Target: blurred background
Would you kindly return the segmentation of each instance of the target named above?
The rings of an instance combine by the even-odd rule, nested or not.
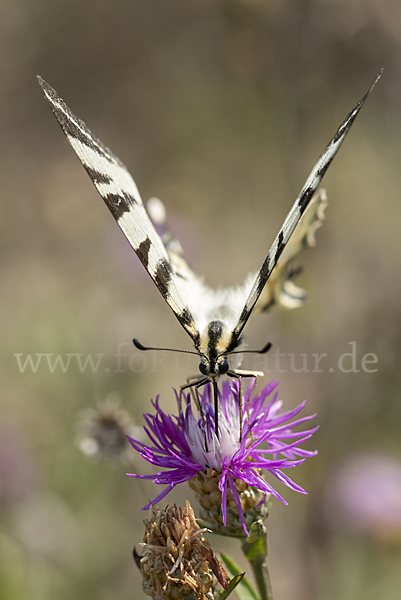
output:
[[[272,502],[269,520],[271,569],[276,600],[399,599],[401,586],[401,417],[399,356],[401,348],[400,266],[401,4],[393,0],[169,0],[86,0],[3,0],[0,5],[0,96],[1,258],[0,585],[1,600],[142,598],[141,578],[130,554],[143,535],[141,507],[161,490],[150,482],[141,483],[125,476],[126,471],[148,474],[150,467],[130,453],[131,464],[88,459],[77,446],[92,450],[82,411],[112,398],[140,427],[151,398],[160,393],[164,410],[175,411],[173,389],[198,370],[196,357],[164,354],[142,355],[131,346],[135,335],[145,344],[191,349],[191,343],[140,264],[93,187],[50,112],[34,77],[40,73],[88,125],[129,167],[145,200],[154,195],[164,200],[172,226],[195,270],[213,286],[241,283],[250,270],[257,270],[310,170],[343,119],[363,95],[382,66],[385,70],[324,180],[329,199],[326,224],[317,232],[317,248],[301,256],[305,271],[298,280],[309,292],[309,304],[292,312],[278,311],[253,318],[247,328],[247,341],[254,349],[272,340],[274,348],[263,364],[253,355],[245,366],[265,369],[267,379],[281,379],[281,397],[289,409],[308,398],[307,413],[318,412],[319,432],[305,446],[320,452],[291,475],[310,492],[302,497],[276,484],[290,506]],[[163,502],[183,504],[193,493],[183,485]],[[212,543],[243,560],[232,541],[211,535]]]

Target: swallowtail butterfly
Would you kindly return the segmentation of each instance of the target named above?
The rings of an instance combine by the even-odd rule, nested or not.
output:
[[[240,352],[244,328],[252,312],[265,310],[275,303],[292,308],[303,302],[305,293],[292,282],[293,273],[292,260],[305,247],[314,245],[314,233],[321,223],[327,201],[324,191],[315,193],[325,173],[345,138],[367,97],[380,77],[381,71],[368,91],[348,115],[313,168],[274,241],[258,273],[249,275],[243,285],[236,288],[213,290],[207,287],[191,269],[185,259],[181,246],[167,226],[163,206],[160,201],[153,199],[146,210],[134,181],[121,161],[99,140],[92,134],[83,121],[75,116],[51,86],[38,76],[38,81],[51,108],[63,131],[98,191],[142,263],[181,325],[191,338],[200,359],[200,375],[181,388],[194,386],[199,405],[197,389],[208,382],[213,382],[217,433],[217,379],[223,374],[236,378],[255,374],[231,369],[229,363],[230,354]],[[142,350],[150,349],[134,340],[135,345]],[[268,350],[269,344],[261,352]]]

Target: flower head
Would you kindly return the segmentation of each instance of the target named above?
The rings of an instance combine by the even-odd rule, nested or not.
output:
[[[329,477],[324,490],[322,508],[326,523],[333,528],[368,534],[384,543],[400,545],[401,541],[401,463],[394,456],[372,452],[366,452],[351,455],[338,465]]]
[[[203,534],[207,529],[200,529],[191,506],[187,500],[185,509],[176,506],[168,507],[164,510],[158,510],[151,505],[149,519],[144,521],[145,529],[140,564],[143,575],[143,588],[146,594],[158,600],[205,600],[213,598],[218,584],[226,589],[229,579],[219,560],[215,556],[213,549]]]
[[[252,508],[262,505],[270,493],[284,504],[288,504],[262,475],[263,469],[294,491],[306,493],[300,486],[293,482],[283,470],[301,464],[306,457],[315,455],[316,451],[311,452],[300,448],[299,444],[310,438],[317,428],[293,433],[292,428],[314,417],[314,415],[296,419],[289,423],[303,408],[305,401],[293,410],[281,413],[282,402],[277,400],[277,382],[273,381],[251,399],[252,383],[244,395],[242,415],[243,431],[240,439],[239,385],[236,381],[231,388],[230,382],[224,382],[219,398],[218,432],[216,436],[214,413],[210,386],[206,386],[201,398],[204,416],[194,417],[189,394],[185,399],[185,409],[176,416],[168,415],[161,410],[158,397],[153,403],[156,413],[144,415],[147,426],[145,430],[151,442],[147,445],[129,437],[130,444],[150,463],[165,470],[153,475],[130,475],[137,478],[152,479],[155,483],[168,486],[152,502],[157,503],[177,485],[186,481],[201,479],[206,475],[214,475],[218,486],[209,481],[209,492],[214,487],[218,494],[220,518],[222,526],[227,526],[227,507],[231,504],[235,507],[243,532],[248,535],[249,520],[244,515],[247,505],[240,493],[251,490],[256,494]],[[178,405],[180,405],[178,394],[176,393]],[[198,485],[198,496],[202,487]]]
[[[120,407],[120,400],[115,394],[111,394],[95,408],[88,408],[81,411],[77,425],[78,434],[76,442],[81,451],[89,457],[97,459],[126,462],[128,458],[128,451],[130,447],[127,441],[127,434],[136,435],[140,436],[142,432],[139,428],[135,426],[130,416],[125,410]]]

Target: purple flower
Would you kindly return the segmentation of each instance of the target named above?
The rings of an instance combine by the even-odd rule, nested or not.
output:
[[[337,467],[328,480],[323,498],[323,513],[329,525],[337,529],[343,529],[368,533],[383,541],[400,540],[401,530],[401,462],[391,455],[371,452],[350,455],[341,463]]]
[[[163,470],[154,475],[144,475],[128,474],[133,477],[152,480],[156,483],[167,486],[151,503],[157,503],[177,485],[190,480],[201,471],[213,470],[219,474],[218,486],[222,495],[221,508],[224,525],[227,517],[227,493],[231,492],[243,528],[248,536],[238,490],[235,482],[239,480],[261,491],[264,495],[262,503],[269,493],[284,503],[288,504],[275,489],[262,477],[261,470],[265,470],[294,491],[306,493],[300,486],[293,482],[283,470],[301,464],[307,457],[315,455],[318,451],[309,451],[299,448],[300,444],[310,438],[318,427],[300,432],[293,432],[292,428],[314,417],[314,415],[296,419],[289,423],[304,407],[306,400],[293,410],[281,413],[282,402],[277,400],[277,382],[273,381],[251,400],[252,383],[244,394],[242,415],[243,429],[240,442],[239,383],[225,381],[219,394],[218,437],[215,432],[214,410],[210,386],[206,386],[201,396],[204,418],[194,416],[189,393],[185,398],[185,409],[176,416],[168,415],[161,410],[158,397],[152,403],[156,411],[154,415],[144,414],[147,426],[145,430],[151,442],[147,445],[128,436],[131,445],[150,463]],[[179,396],[176,391],[177,402],[179,406]]]

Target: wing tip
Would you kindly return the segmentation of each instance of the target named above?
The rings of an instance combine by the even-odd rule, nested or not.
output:
[[[54,106],[55,103],[63,103],[62,99],[58,95],[54,88],[53,88],[38,74],[36,77],[46,99],[51,106]]]
[[[359,113],[359,110],[365,102],[367,98],[373,90],[376,85],[380,79],[384,71],[384,68],[381,68],[374,80],[367,91],[354,110],[358,111]]]
[[[379,71],[369,90],[369,93],[372,90],[380,79],[383,74],[384,70],[383,66]]]
[[[49,89],[52,90],[51,86],[39,75],[37,75],[36,78],[38,82],[44,93],[46,93]]]

